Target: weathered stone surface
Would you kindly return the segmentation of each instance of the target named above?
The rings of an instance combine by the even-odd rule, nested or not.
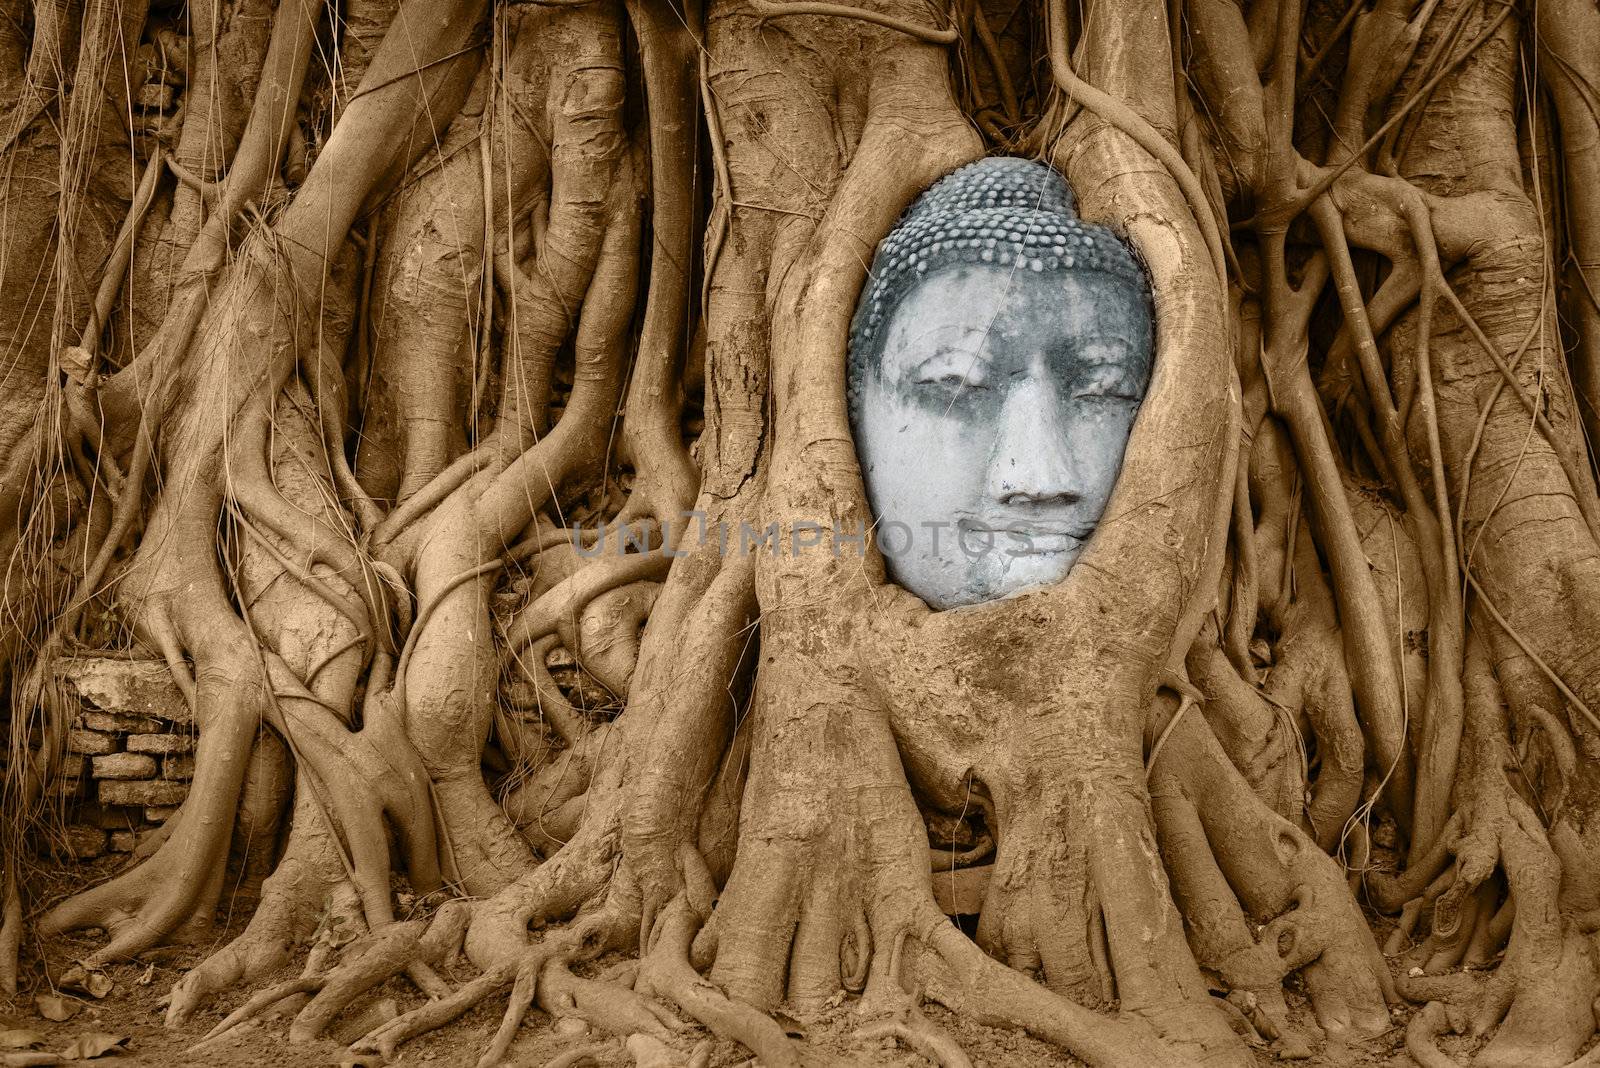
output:
[[[144,810],[144,816],[147,822],[158,824],[164,823],[177,809],[177,801],[169,805],[146,806]],[[161,785],[168,785],[176,787],[176,796],[181,801],[182,797],[186,795],[188,787],[186,783],[165,783]]]
[[[982,904],[989,880],[993,872],[993,865],[979,866],[932,874],[932,883],[935,900],[943,912],[949,915],[975,915],[981,912]]]
[[[130,735],[126,741],[126,747],[129,752],[160,754],[175,754],[192,752],[195,746],[195,737],[187,734],[154,733]]]
[[[110,833],[109,847],[112,852],[128,853],[133,851],[137,843],[137,835],[131,831],[114,831]]]
[[[77,725],[93,730],[107,732],[160,732],[164,725],[162,721],[154,718],[107,712],[84,711],[77,717]]]
[[[187,793],[187,784],[164,780],[122,780],[104,779],[97,784],[98,797],[101,803],[111,805],[174,806],[180,803]]]
[[[193,779],[195,768],[195,758],[191,755],[169,755],[162,760],[162,777],[166,779],[187,781]]]
[[[172,680],[165,663],[158,661],[86,656],[62,659],[57,665],[57,673],[72,685],[80,697],[95,710],[150,717],[187,724],[192,718],[188,705]]]
[[[73,729],[68,732],[67,746],[69,753],[96,755],[116,752],[119,747],[119,741],[114,735],[92,730]]]
[[[143,779],[155,777],[157,770],[155,758],[146,754],[123,752],[94,757],[92,761],[92,776],[97,779]]]
[[[90,859],[100,855],[105,851],[107,840],[106,832],[95,827],[77,826],[69,826],[58,834],[51,834],[46,843],[49,852],[55,857],[79,860]]]
[[[127,830],[138,825],[142,817],[140,810],[104,806],[91,799],[78,807],[74,815],[75,823],[111,830]]]

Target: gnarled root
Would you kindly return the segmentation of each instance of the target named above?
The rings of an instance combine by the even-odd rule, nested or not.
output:
[[[908,1003],[905,1009],[894,1018],[863,1027],[857,1034],[862,1039],[889,1037],[897,1039],[941,1068],[972,1068],[972,1062],[949,1035],[928,1020],[914,1003]]]
[[[677,1023],[667,1012],[624,986],[585,979],[572,974],[567,965],[619,946],[618,932],[631,931],[630,925],[616,923],[616,917],[601,913],[537,938],[517,953],[502,956],[497,963],[459,988],[383,1024],[354,1043],[354,1049],[375,1052],[389,1060],[403,1042],[452,1021],[500,991],[511,988],[508,1004],[497,1034],[479,1063],[486,1066],[501,1063],[528,1010],[536,1003],[552,1015],[577,1017],[600,1029],[619,1036],[645,1034],[660,1038],[670,1037]],[[432,930],[423,939],[437,937]]]
[[[743,1043],[762,1063],[781,1068],[798,1068],[801,1062],[798,1048],[774,1019],[750,1005],[733,1001],[694,970],[689,961],[690,948],[701,922],[685,895],[679,895],[664,908],[658,920],[653,945],[642,959],[636,985],[671,1001],[718,1036]]]
[[[1438,1035],[1448,1031],[1461,1031],[1463,1021],[1458,1016],[1453,1020],[1447,1006],[1440,1002],[1430,1002],[1415,1015],[1407,1026],[1405,1034],[1406,1050],[1422,1068],[1456,1068],[1455,1062],[1439,1050],[1435,1041]]]
[[[181,1025],[211,997],[235,986],[260,981],[287,965],[293,946],[309,937],[319,915],[342,916],[359,931],[365,929],[358,895],[339,864],[338,847],[307,790],[296,794],[292,831],[283,856],[263,887],[263,895],[243,933],[184,975],[172,988],[166,1016],[168,1027]]]
[[[317,1039],[356,998],[403,971],[420,971],[424,992],[443,993],[429,969],[457,949],[466,924],[468,910],[464,902],[448,902],[432,922],[420,920],[392,923],[354,941],[344,961],[322,973],[313,974],[314,962],[305,975],[259,992],[202,1038],[202,1043],[214,1041],[235,1027],[292,995],[314,994],[299,1011],[288,1034],[291,1043],[304,1043]]]
[[[1572,889],[1551,838],[1566,818],[1558,814],[1551,832],[1513,786],[1509,775],[1515,765],[1501,693],[1479,641],[1468,643],[1462,806],[1432,851],[1400,876],[1374,878],[1375,899],[1390,902],[1425,882],[1426,890],[1406,904],[1410,913],[1427,900],[1433,904],[1432,932],[1417,954],[1431,972],[1452,967],[1470,951],[1487,957],[1510,930],[1505,954],[1467,1022],[1474,1037],[1499,1029],[1475,1063],[1503,1068],[1521,1064],[1551,1068],[1566,1064],[1594,1032],[1593,1002],[1600,990],[1594,948],[1571,909]],[[1496,911],[1493,874],[1503,871],[1509,900]]]
[[[1292,971],[1303,970],[1319,1023],[1330,1036],[1377,1034],[1390,1026],[1384,1000],[1393,1000],[1388,974],[1372,935],[1347,891],[1342,872],[1302,830],[1270,811],[1256,798],[1204,723],[1192,717],[1179,717],[1168,745],[1183,753],[1183,760],[1161,755],[1151,774],[1163,846],[1203,963],[1258,998]],[[1266,924],[1259,938],[1252,938],[1236,912],[1241,906],[1256,923]],[[1276,1005],[1282,995],[1266,995]]]
[[[201,819],[198,813],[232,812],[238,800],[248,756],[265,701],[259,673],[249,662],[248,636],[234,632],[239,645],[229,654],[209,661],[196,672],[198,698],[213,710],[203,726],[197,753],[197,773],[181,811],[179,826],[148,861],[60,904],[39,921],[43,936],[89,927],[104,927],[110,940],[84,962],[89,965],[132,957],[164,941],[193,919],[209,917],[220,891],[233,819]]]

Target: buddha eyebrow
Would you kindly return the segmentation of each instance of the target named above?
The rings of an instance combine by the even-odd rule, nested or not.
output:
[[[917,337],[918,339],[939,337],[943,335],[954,334],[963,338],[972,335],[982,335],[988,332],[987,327],[964,323],[943,323],[926,327]]]
[[[1052,347],[1054,351],[1070,353],[1077,358],[1100,364],[1123,364],[1134,361],[1148,363],[1148,357],[1134,340],[1115,333],[1107,332],[1081,338],[1064,339]]]
[[[980,349],[971,350],[953,347],[941,347],[928,355],[911,363],[906,366],[906,374],[916,373],[939,361],[953,358],[966,361],[966,368],[991,365],[994,361],[994,356],[985,353]]]

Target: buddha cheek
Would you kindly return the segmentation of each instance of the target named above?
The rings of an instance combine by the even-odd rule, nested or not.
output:
[[[1068,447],[1079,460],[1078,468],[1082,473],[1083,497],[1073,508],[1080,518],[1094,524],[1101,518],[1118,478],[1135,414],[1131,406],[1102,402],[1074,404],[1065,429]]]
[[[864,419],[863,471],[878,523],[903,522],[920,544],[925,538],[923,523],[953,524],[956,511],[970,507],[976,495],[984,446],[975,440],[981,431],[953,415],[940,413],[884,392],[875,397],[869,393]]]

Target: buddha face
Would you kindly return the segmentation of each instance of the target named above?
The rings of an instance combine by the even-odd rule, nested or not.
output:
[[[885,324],[879,361],[859,368],[853,419],[857,450],[890,577],[937,610],[968,605],[1058,582],[1065,577],[1104,513],[1151,370],[1153,330],[1148,300],[1126,280],[1094,271],[1035,272],[980,263],[936,270],[906,294]]]

